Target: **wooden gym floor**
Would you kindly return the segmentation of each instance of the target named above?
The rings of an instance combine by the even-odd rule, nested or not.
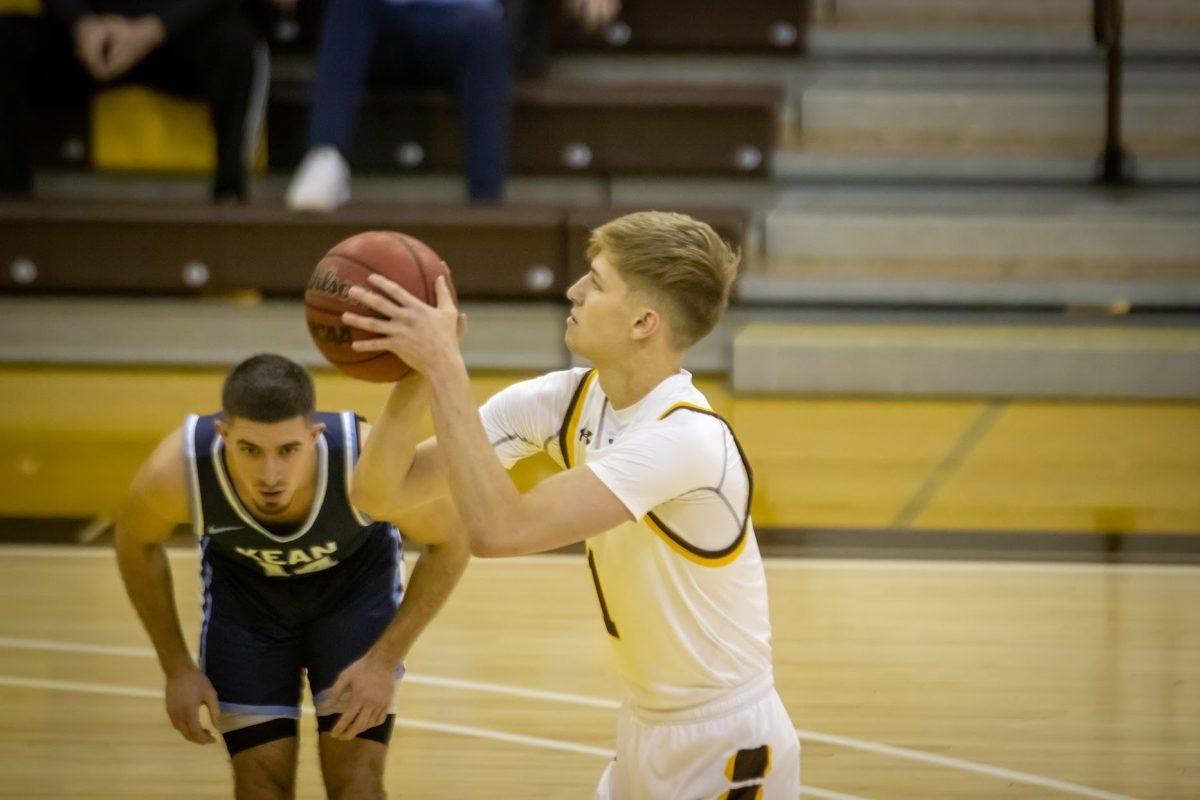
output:
[[[769,557],[777,684],[803,739],[805,796],[831,798],[1194,798],[1200,794],[1200,568],[1193,566],[792,559]],[[1007,400],[734,399],[716,382],[703,383],[712,401],[731,420],[755,465],[759,488],[754,514],[765,541],[779,529],[873,531],[880,536],[951,530],[982,536],[1010,530],[1052,541],[1099,533],[1183,543],[1182,562],[1200,530],[1200,405],[1056,403]],[[587,568],[576,555],[473,563],[444,613],[413,650],[398,696],[400,720],[390,755],[388,785],[394,798],[587,798],[613,744],[617,695]],[[162,680],[105,547],[3,544],[0,558],[0,798],[228,798],[231,786],[223,750],[188,745],[169,728],[161,707]],[[93,519],[77,531],[85,539],[102,530],[139,460],[188,411],[215,407],[220,370],[0,368],[0,517]],[[375,415],[386,389],[320,373],[319,405]],[[193,642],[200,622],[195,550],[173,549],[181,614]],[[301,798],[320,797],[310,716],[303,730]],[[498,374],[475,381],[481,399],[515,378]],[[545,464],[530,464],[517,480],[532,481]]]
[[[788,559],[768,559],[778,688],[802,736],[806,798],[1192,798],[1200,796],[1200,573],[1197,567]],[[389,756],[387,784],[394,798],[588,798],[613,744],[618,689],[607,667],[606,644],[586,566],[578,556],[539,556],[515,561],[474,561],[444,612],[410,654],[408,675],[398,690],[399,723]],[[224,751],[187,744],[168,726],[160,698],[162,677],[124,596],[108,548],[5,545],[0,554],[0,796],[18,798],[218,798],[231,796]],[[172,551],[181,613],[193,641],[199,626],[199,585],[194,547]],[[300,798],[320,798],[311,715],[303,720]]]

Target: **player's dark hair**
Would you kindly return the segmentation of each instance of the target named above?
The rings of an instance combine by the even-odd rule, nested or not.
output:
[[[300,416],[310,419],[315,412],[315,390],[311,378],[304,368],[287,358],[273,354],[258,354],[247,359],[236,366],[226,378],[222,392],[222,408],[226,418],[238,417],[260,423],[274,423]]]

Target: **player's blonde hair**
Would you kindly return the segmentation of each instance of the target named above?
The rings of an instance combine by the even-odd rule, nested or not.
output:
[[[629,214],[593,229],[586,252],[589,261],[602,253],[633,289],[648,292],[666,306],[674,348],[685,350],[711,332],[726,309],[740,258],[739,254],[708,225],[684,214],[650,211]]]

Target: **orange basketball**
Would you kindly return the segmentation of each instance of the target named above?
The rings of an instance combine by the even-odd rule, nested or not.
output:
[[[432,305],[436,304],[435,280],[445,274],[452,294],[454,290],[447,267],[439,256],[421,241],[401,233],[386,231],[369,231],[352,236],[334,246],[318,263],[308,283],[305,295],[307,324],[314,342],[329,362],[348,375],[372,382],[395,382],[410,372],[411,368],[391,352],[359,352],[352,349],[352,341],[375,338],[375,334],[350,327],[341,320],[341,313],[349,311],[366,316],[380,316],[374,311],[348,298],[349,288],[355,285],[375,291],[367,279],[373,273],[378,273],[399,284],[416,297]]]

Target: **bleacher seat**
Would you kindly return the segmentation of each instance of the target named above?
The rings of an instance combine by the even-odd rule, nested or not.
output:
[[[0,292],[59,292],[188,294],[251,291],[274,296],[301,295],[313,266],[335,242],[360,231],[374,229],[400,230],[424,240],[452,265],[459,296],[472,299],[522,298],[526,299],[561,298],[572,277],[586,267],[580,263],[587,226],[598,224],[623,212],[595,209],[584,212],[554,208],[402,207],[350,208],[322,217],[295,213],[276,207],[215,207],[207,205],[96,204],[32,202],[0,202]],[[697,211],[737,244],[742,227],[740,212],[728,208]]]
[[[767,176],[776,140],[778,107],[782,98],[779,88],[768,85],[704,86],[642,83],[608,84],[536,82],[516,86],[511,161],[513,172],[606,175],[638,173]],[[354,152],[349,157],[354,168],[369,171],[457,170],[460,159],[458,124],[450,96],[439,92],[377,91],[371,94],[362,110]],[[274,169],[293,169],[304,154],[309,87],[303,80],[278,80],[274,83],[268,113],[270,165]]]
[[[623,0],[617,19],[598,32],[587,32],[560,12],[556,34],[556,43],[560,49],[583,49],[587,48],[653,50],[722,50],[798,52],[803,48],[808,12],[806,0],[757,0],[747,3],[738,3],[727,0]]]

